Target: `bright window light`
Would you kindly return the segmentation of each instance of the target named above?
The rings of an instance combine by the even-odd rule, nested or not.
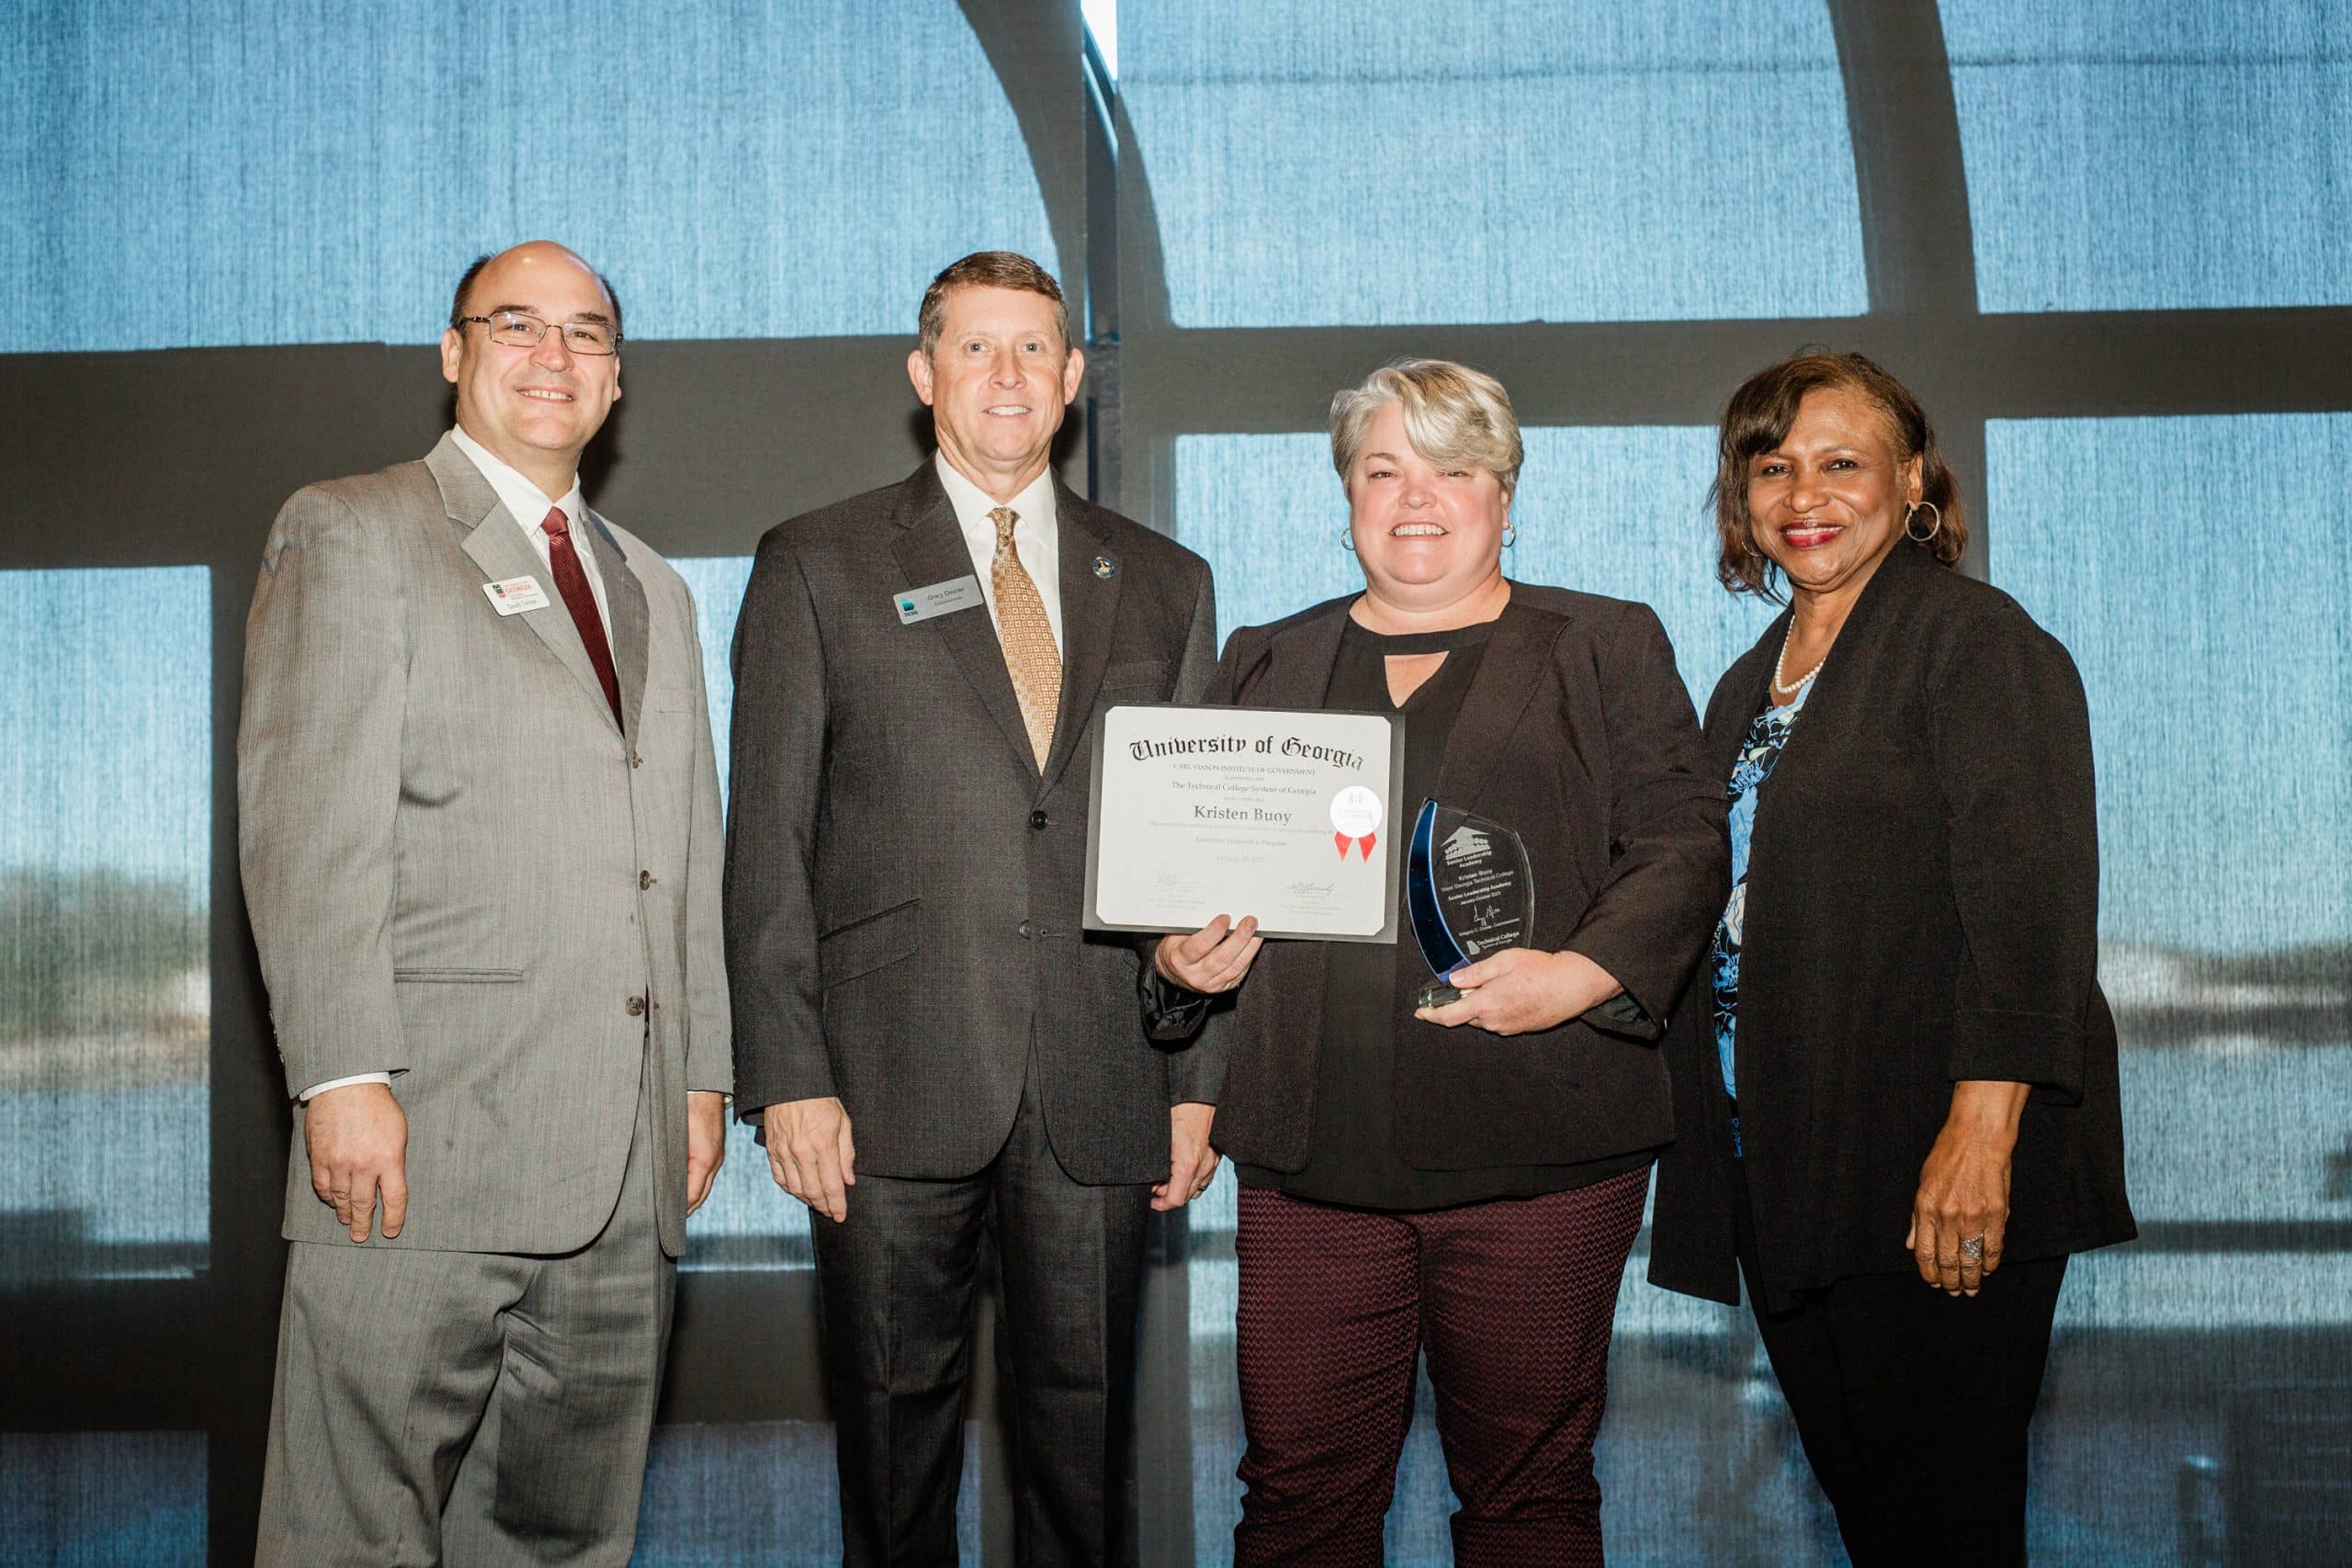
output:
[[[1118,76],[1116,0],[1081,0],[1081,10],[1085,25],[1092,37],[1110,75],[1114,79]]]

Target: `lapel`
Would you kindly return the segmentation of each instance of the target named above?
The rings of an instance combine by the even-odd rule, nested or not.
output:
[[[1115,558],[1107,553],[1109,529],[1100,510],[1076,497],[1057,478],[1054,481],[1062,630],[1064,676],[1054,738],[1042,778],[1049,785],[1067,767],[1073,754],[1089,738],[1089,716],[1110,657],[1113,632],[1125,579]],[[1108,577],[1097,577],[1092,565],[1098,557],[1113,559],[1114,569]]]
[[[442,491],[447,515],[465,530],[460,546],[491,581],[528,575],[539,582],[550,602],[546,608],[515,615],[574,676],[608,725],[613,721],[610,709],[586,649],[546,567],[480,471],[446,434],[424,460]],[[643,613],[641,589],[638,589],[638,611]],[[642,677],[642,646],[640,642],[639,681]]]
[[[1565,616],[1526,604],[1513,586],[1513,598],[1496,623],[1448,740],[1436,798],[1466,810],[1476,801],[1487,777],[1502,758],[1511,734],[1540,684],[1550,676],[1552,649],[1569,624]]]
[[[1804,777],[1815,768],[1836,768],[1853,752],[1854,738],[1888,698],[1880,684],[1883,641],[1920,587],[1917,572],[1942,570],[1922,548],[1899,542],[1866,584],[1839,632],[1773,768],[1774,782]],[[1769,698],[1769,686],[1791,612],[1776,620],[1755,652],[1762,656],[1761,667],[1750,676],[1747,700],[1735,718],[1741,736]],[[1773,792],[1769,788],[1760,793],[1757,808],[1761,817]],[[1737,740],[1724,759],[1726,778]]]
[[[1319,709],[1329,688],[1354,592],[1321,604],[1275,628],[1252,668],[1238,675],[1235,694],[1238,706]],[[1271,943],[1260,963],[1281,973],[1281,986],[1260,984],[1256,998],[1245,995],[1244,1006],[1272,1006],[1275,996],[1295,999],[1274,1008],[1266,1028],[1279,1053],[1313,1062],[1319,1034],[1330,944],[1314,940]],[[1392,823],[1400,806],[1391,802]]]
[[[447,516],[464,530],[460,546],[490,581],[528,576],[538,581],[550,602],[546,608],[514,615],[571,672],[608,725],[612,722],[610,709],[579,633],[565,609],[548,570],[480,471],[446,434],[425,460],[441,491]]]
[[[976,575],[975,562],[932,460],[927,458],[901,487],[892,544],[908,590]],[[1035,778],[1038,770],[993,623],[984,608],[937,616],[920,625],[944,642],[981,704],[998,726],[1025,772]]]
[[[1749,727],[1767,702],[1773,664],[1793,612],[1784,609],[1761,633],[1757,643],[1728,668],[1710,699],[1709,728],[1704,738],[1714,777],[1728,779]]]
[[[650,614],[643,583],[628,563],[626,554],[606,521],[591,507],[585,513],[590,527],[582,532],[589,537],[605,590],[612,633],[612,651],[622,701],[625,735],[638,736],[650,654]]]
[[[1352,592],[1325,603],[1274,630],[1254,672],[1243,672],[1235,698],[1239,706],[1308,708],[1320,707],[1329,685],[1351,605],[1358,595]]]

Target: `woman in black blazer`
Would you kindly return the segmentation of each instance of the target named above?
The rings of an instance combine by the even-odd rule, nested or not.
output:
[[[1211,699],[1258,706],[1402,711],[1406,786],[1385,829],[1401,833],[1425,796],[1517,832],[1532,863],[1532,942],[1453,971],[1463,1000],[1417,1010],[1416,993],[1432,977],[1414,945],[1277,941],[1260,951],[1226,1030],[1198,1048],[1229,1052],[1212,1137],[1239,1172],[1238,1357],[1248,1442],[1236,1562],[1377,1562],[1396,1462],[1411,1418],[1417,1355],[1426,1348],[1453,1487],[1457,1564],[1599,1562],[1600,1542],[1591,1449],[1603,1404],[1612,1311],[1656,1153],[1672,1131],[1666,1070],[1652,1043],[1700,957],[1726,886],[1724,808],[1662,626],[1645,606],[1504,580],[1499,558],[1522,447],[1506,394],[1489,377],[1440,361],[1399,361],[1334,400],[1332,442],[1367,589],[1229,638]],[[1224,988],[1242,925],[1161,942],[1159,972],[1198,991]]]
[[[2082,686],[2067,652],[2004,592],[1952,570],[1966,541],[1959,495],[1923,412],[1907,389],[1860,355],[1804,355],[1760,372],[1734,393],[1722,424],[1715,494],[1723,580],[1733,591],[1791,595],[1791,607],[1718,682],[1705,719],[1710,767],[1729,783],[1735,881],[1708,964],[1675,1019],[1667,1051],[1674,1077],[1677,1141],[1660,1168],[1649,1277],[1669,1289],[1735,1303],[1743,1274],[1767,1350],[1856,1564],[2022,1562],[2027,1442],[2067,1255],[2129,1238],[2114,1029],[2096,978],[2098,865],[2090,734]]]

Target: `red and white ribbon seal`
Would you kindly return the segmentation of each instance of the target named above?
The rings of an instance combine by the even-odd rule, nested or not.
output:
[[[1360,847],[1363,859],[1368,861],[1376,842],[1376,829],[1383,818],[1383,807],[1379,795],[1363,785],[1349,785],[1338,792],[1329,805],[1329,815],[1334,829],[1335,843],[1340,859],[1345,860],[1351,847]]]

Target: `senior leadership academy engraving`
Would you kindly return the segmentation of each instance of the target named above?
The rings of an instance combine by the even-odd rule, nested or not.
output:
[[[1532,925],[1533,892],[1532,870],[1522,840],[1515,831],[1468,813],[1425,799],[1418,815],[1408,852],[1406,874],[1410,921],[1418,944],[1435,978],[1418,993],[1418,1007],[1437,1007],[1460,999],[1462,991],[1445,982],[1453,970],[1496,952],[1527,943]]]

